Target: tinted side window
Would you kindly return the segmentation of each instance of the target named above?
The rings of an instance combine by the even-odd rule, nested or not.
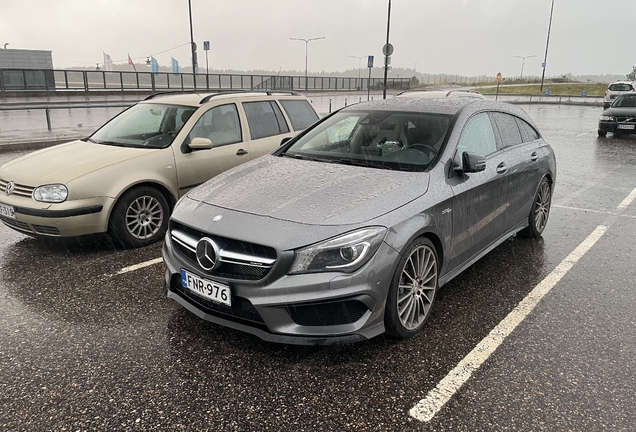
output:
[[[276,104],[269,101],[263,101],[259,102],[245,102],[243,105],[247,118],[252,140],[276,135],[288,132],[289,130],[280,110]],[[276,111],[278,111],[278,117]]]
[[[239,118],[237,108],[235,104],[228,104],[215,107],[207,111],[197,122],[188,136],[188,144],[194,137],[201,137],[210,139],[215,147],[240,142],[242,141],[242,136]]]
[[[494,133],[490,119],[487,113],[480,113],[470,119],[466,125],[459,140],[458,149],[458,153],[461,154],[466,151],[486,156],[497,151]]]
[[[539,135],[536,131],[531,125],[526,122],[522,120],[517,118],[516,120],[522,135],[523,142],[530,142],[539,139]]]
[[[502,149],[508,147],[520,144],[522,143],[522,138],[515,117],[508,114],[495,112],[491,114],[500,133],[501,141],[498,145],[498,149]]]
[[[319,118],[309,103],[305,100],[281,100],[280,103],[281,103],[291,122],[294,130],[302,130],[315,123]]]

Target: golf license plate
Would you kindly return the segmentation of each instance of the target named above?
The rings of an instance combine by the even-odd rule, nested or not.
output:
[[[0,203],[0,215],[13,219],[15,219],[14,210],[13,206],[8,205]]]
[[[200,296],[213,302],[224,304],[231,307],[231,294],[230,287],[226,285],[213,281],[202,278],[183,269],[181,269],[181,281],[183,287]]]
[[[617,127],[618,129],[633,130],[635,129],[635,125],[631,124],[621,124],[617,125]]]

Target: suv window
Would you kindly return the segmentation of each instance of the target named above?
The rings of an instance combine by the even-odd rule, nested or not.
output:
[[[465,127],[459,140],[458,149],[458,155],[466,151],[486,156],[497,151],[494,132],[490,119],[487,113],[480,113],[471,118]]]
[[[280,102],[288,116],[295,131],[296,130],[303,130],[317,121],[318,117],[308,101],[302,100],[281,100]]]
[[[497,146],[497,149],[501,150],[501,149],[520,144],[522,143],[522,137],[514,117],[508,114],[496,112],[491,113],[499,133],[500,141]]]
[[[261,101],[257,102],[244,102],[243,105],[247,118],[252,140],[272,136],[289,132],[289,128],[277,104],[272,101]]]
[[[632,85],[628,83],[613,83],[615,84],[610,84],[609,89],[611,91],[624,91],[622,92],[630,91],[633,89]]]
[[[215,147],[241,142],[242,138],[240,123],[237,108],[235,104],[228,104],[215,107],[207,111],[197,122],[188,136],[187,143],[191,142],[194,137],[201,137],[210,139]]]

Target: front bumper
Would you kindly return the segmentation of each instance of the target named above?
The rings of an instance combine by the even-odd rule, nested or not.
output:
[[[38,203],[28,198],[16,196],[0,196],[0,203],[13,207],[15,217],[0,216],[0,220],[7,226],[17,231],[32,235],[55,237],[71,237],[106,232],[108,225],[108,216],[115,200],[107,197],[101,197],[79,200],[72,200],[57,204]]]
[[[599,121],[598,129],[601,131],[608,132],[614,134],[617,132],[624,134],[636,134],[636,122],[615,122]]]
[[[369,339],[384,332],[384,309],[398,254],[384,242],[372,259],[360,269],[350,275],[338,272],[291,275],[285,274],[290,262],[289,257],[281,255],[272,269],[263,279],[256,281],[235,280],[208,276],[173,247],[172,239],[167,234],[163,249],[163,255],[166,268],[164,290],[168,298],[172,298],[200,318],[225,326],[256,335],[264,340],[281,343],[307,345],[345,344]],[[208,279],[217,281],[230,286],[232,298],[232,307],[217,304],[200,297],[181,286],[180,272],[182,268]]]

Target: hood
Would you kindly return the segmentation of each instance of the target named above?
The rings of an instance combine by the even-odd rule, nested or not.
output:
[[[609,108],[603,112],[603,115],[608,115],[624,117],[632,117],[636,118],[636,107],[611,107]]]
[[[40,150],[8,162],[0,167],[0,175],[4,181],[13,181],[17,183],[33,187],[45,184],[61,183],[66,184],[72,180],[97,170],[156,150],[137,148],[129,148],[78,141],[66,143]]]
[[[422,195],[428,190],[429,173],[403,172],[294,159],[267,155],[219,175],[187,194],[191,199],[231,210],[305,224],[326,225],[359,224],[378,217],[404,205]]]

